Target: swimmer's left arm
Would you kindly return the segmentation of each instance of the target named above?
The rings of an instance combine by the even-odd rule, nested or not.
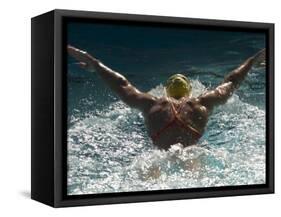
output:
[[[119,96],[122,101],[131,107],[136,108],[144,112],[148,111],[157,99],[155,97],[149,94],[141,92],[135,87],[122,75],[106,66],[101,62],[86,52],[71,46],[68,46],[68,53],[73,57],[79,61],[81,68],[90,71],[95,71],[115,93]]]
[[[227,101],[232,95],[235,90],[238,89],[241,84],[254,64],[258,63],[263,59],[265,58],[265,49],[263,49],[260,51],[255,55],[249,58],[237,68],[227,75],[222,83],[213,90],[207,92],[199,96],[198,99],[203,106],[207,107],[208,110],[212,110],[215,106],[223,104],[227,102]]]

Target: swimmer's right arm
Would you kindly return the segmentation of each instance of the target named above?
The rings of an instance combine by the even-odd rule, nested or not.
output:
[[[146,93],[141,92],[130,83],[124,76],[117,72],[109,68],[97,59],[92,56],[86,52],[76,48],[72,46],[67,47],[69,55],[79,61],[81,68],[84,68],[85,70],[97,72],[101,77],[107,84],[121,99],[124,102],[131,107],[133,107],[145,112],[149,110],[156,100],[156,98]]]
[[[198,98],[201,104],[207,108],[208,110],[212,110],[215,106],[223,104],[230,98],[235,90],[238,89],[241,84],[254,64],[258,63],[263,60],[265,59],[265,49],[263,49],[253,56],[249,58],[244,62],[237,68],[227,75],[222,83],[213,90],[207,92],[199,96]]]

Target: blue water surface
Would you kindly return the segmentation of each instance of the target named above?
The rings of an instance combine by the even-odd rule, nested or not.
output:
[[[68,70],[67,74],[68,88],[68,190],[69,195],[133,191],[204,187],[258,184],[265,183],[265,68],[254,67],[241,87],[228,101],[225,105],[216,108],[208,123],[206,132],[197,145],[185,148],[177,143],[167,151],[158,150],[152,143],[147,134],[142,115],[139,111],[128,107],[112,92],[108,88],[97,74],[84,71],[77,66],[74,59],[68,57]],[[129,81],[142,91],[147,92],[159,97],[163,96],[164,84],[168,77],[175,73],[183,73],[192,80],[193,96],[197,96],[207,89],[213,88],[223,80],[224,76],[253,54],[265,47],[265,34],[248,32],[215,31],[186,28],[174,28],[116,25],[93,23],[69,23],[67,28],[68,34],[68,43],[72,45],[87,51],[108,66],[124,75]]]

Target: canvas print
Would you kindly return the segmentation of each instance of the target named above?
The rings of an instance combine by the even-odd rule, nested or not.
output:
[[[75,195],[145,191],[172,189],[183,189],[266,184],[266,138],[265,134],[266,124],[266,33],[259,32],[189,27],[112,23],[86,22],[67,22],[67,73],[67,195]]]

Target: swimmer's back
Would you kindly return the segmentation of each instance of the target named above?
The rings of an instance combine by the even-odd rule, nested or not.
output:
[[[180,100],[175,100],[171,98],[165,97],[158,99],[148,112],[147,114],[144,114],[146,124],[148,129],[148,133],[151,137],[155,145],[160,148],[168,149],[172,145],[177,143],[181,143],[185,146],[189,146],[195,144],[199,140],[203,133],[208,120],[208,112],[206,108],[200,104],[200,102],[195,98],[183,98]],[[173,112],[173,108],[178,111]]]

